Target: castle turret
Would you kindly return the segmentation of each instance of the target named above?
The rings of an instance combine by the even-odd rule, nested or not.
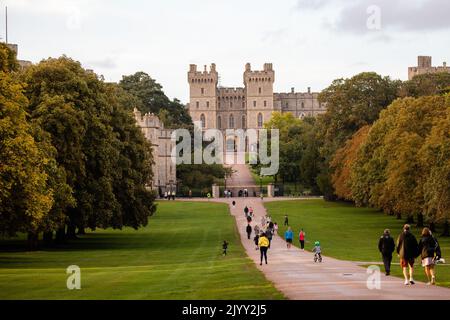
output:
[[[274,72],[273,67],[271,63],[265,63],[262,71],[252,71],[249,63],[247,63],[245,69],[243,77],[245,88],[247,103],[247,114],[248,118],[247,123],[247,128],[262,128],[264,122],[270,119],[271,114],[274,110],[273,99],[273,94]]]
[[[191,64],[188,74],[188,80],[190,88],[190,96],[189,111],[193,121],[201,121],[203,128],[207,129],[216,127],[217,109],[217,94],[218,74],[216,70],[216,65],[212,63],[208,72],[206,64],[204,67],[204,72],[197,71],[197,67],[195,64]]]

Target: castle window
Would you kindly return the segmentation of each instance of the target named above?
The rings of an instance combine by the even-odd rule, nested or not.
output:
[[[234,128],[234,118],[232,114],[229,116],[229,128]]]
[[[260,86],[258,89],[258,93],[261,94],[262,90]]]
[[[209,101],[207,101],[206,104],[207,108],[209,108]]]
[[[217,123],[218,130],[219,129],[221,129],[221,124],[222,120],[221,122],[221,116],[218,116]]]
[[[304,108],[304,102],[301,103],[301,108]]]
[[[268,106],[267,105],[267,101],[264,101],[264,107]]]
[[[196,108],[199,108],[199,102],[197,100],[196,104]]]
[[[204,128],[206,127],[206,119],[204,114],[201,114],[200,119],[201,123],[201,127]]]
[[[241,122],[242,128],[246,128],[246,116],[244,115],[243,114]]]
[[[256,101],[253,101],[253,106],[256,107]]]
[[[201,93],[203,96],[204,92],[204,88],[201,88]]]
[[[258,126],[260,129],[263,125],[263,117],[261,113],[259,113],[257,117]]]

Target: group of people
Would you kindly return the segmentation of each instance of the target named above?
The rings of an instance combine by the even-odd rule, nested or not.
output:
[[[165,191],[164,194],[164,199],[169,200],[175,200],[175,194],[176,194],[174,190],[172,191]]]
[[[400,264],[403,272],[405,285],[414,285],[415,283],[413,276],[415,259],[420,256],[428,281],[427,285],[435,285],[436,281],[435,269],[434,266],[441,258],[441,250],[438,241],[433,235],[429,228],[423,228],[419,242],[417,240],[410,230],[410,225],[405,224],[402,231],[397,240],[397,246],[394,241],[394,240],[390,234],[390,230],[386,229],[379,240],[378,247],[383,259],[386,275],[390,274],[392,255],[395,250],[400,257]]]

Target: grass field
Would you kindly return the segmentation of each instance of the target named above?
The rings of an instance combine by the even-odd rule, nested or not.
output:
[[[246,255],[240,243],[233,218],[229,214],[226,204],[175,202],[160,202],[155,216],[150,218],[148,226],[137,231],[127,228],[121,231],[108,230],[92,232],[62,248],[31,252],[23,251],[23,239],[0,241],[0,299],[280,299],[284,297],[264,277]],[[81,269],[81,290],[67,290],[66,285],[66,268],[70,265],[78,265]],[[221,245],[224,238],[230,243],[228,256],[222,257]]]
[[[306,242],[305,249],[312,250],[314,241],[320,240],[324,255],[340,259],[365,262],[381,262],[381,258],[377,248],[378,240],[385,228],[389,228],[395,240],[401,231],[404,221],[391,216],[387,216],[373,209],[365,208],[356,208],[349,204],[342,203],[328,202],[321,200],[300,200],[298,201],[290,201],[270,202],[265,205],[273,219],[279,224],[279,234],[283,236],[286,229],[283,225],[284,215],[288,214],[290,224],[296,236],[294,243],[298,247],[298,233],[301,227],[306,233]],[[450,264],[437,266],[437,284],[450,287]],[[438,238],[441,246],[443,257],[450,263],[450,237]],[[420,259],[416,259],[416,280],[425,281],[424,271],[420,264]],[[401,273],[400,265],[393,265],[391,273],[400,277]],[[422,229],[413,228],[417,237]],[[393,263],[398,263],[398,255],[394,254]]]

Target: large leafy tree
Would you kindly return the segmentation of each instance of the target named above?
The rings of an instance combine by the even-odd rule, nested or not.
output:
[[[370,129],[368,125],[361,128],[348,140],[346,142],[344,146],[337,150],[330,164],[333,171],[332,177],[332,181],[335,193],[339,198],[347,200],[353,200],[351,189],[351,175],[352,167],[357,158],[357,156],[361,146],[366,139]]]
[[[410,80],[403,82],[400,87],[399,94],[402,97],[416,97],[434,95],[441,95],[450,92],[450,73],[446,72],[441,72],[439,73],[430,73],[418,75],[414,77]]]
[[[188,128],[192,125],[192,121],[186,107],[180,103],[178,99],[171,100],[166,96],[162,89],[162,86],[153,79],[146,73],[141,71],[132,75],[124,76],[120,82],[120,86],[126,91],[138,98],[139,102],[137,108],[143,113],[154,113],[161,119],[167,128]]]
[[[33,249],[36,243],[36,235],[43,227],[53,204],[53,191],[49,186],[46,166],[51,167],[51,156],[35,139],[33,135],[33,127],[26,119],[26,109],[28,101],[22,92],[23,88],[22,84],[13,79],[10,73],[15,69],[15,62],[10,58],[11,54],[6,46],[0,44],[0,173],[0,234],[11,236],[19,232],[25,232],[29,234],[30,243]]]
[[[147,223],[147,219],[154,211],[152,194],[144,188],[152,174],[148,164],[150,160],[150,151],[142,134],[136,126],[129,107],[136,103],[136,99],[103,83],[94,73],[84,70],[79,63],[66,57],[56,59],[48,59],[28,69],[23,76],[28,86],[26,92],[30,102],[30,113],[33,121],[39,124],[51,137],[51,141],[57,152],[56,160],[64,169],[67,182],[74,192],[76,206],[66,208],[67,222],[67,237],[74,238],[77,226],[81,233],[86,226],[92,229],[109,227],[120,228],[126,224],[136,228]],[[58,233],[58,239],[64,239],[65,229],[63,226]]]
[[[332,187],[331,178],[331,173],[329,164],[336,150],[343,146],[350,137],[363,126],[371,124],[378,119],[380,111],[386,108],[397,96],[397,92],[400,85],[400,81],[393,81],[388,77],[384,77],[372,72],[364,72],[347,79],[337,79],[327,88],[323,90],[319,96],[319,100],[327,105],[327,112],[319,118],[319,126],[320,135],[323,139],[323,144],[321,147],[321,154],[325,161],[321,166],[321,172],[318,177],[318,182],[325,197],[332,200],[334,191]]]
[[[420,150],[419,155],[424,165],[429,167],[429,171],[423,182],[424,206],[425,215],[432,221],[443,222],[445,226],[444,235],[450,235],[449,229],[450,217],[450,96],[446,96],[446,117],[439,119],[435,122],[430,134],[426,139]]]
[[[395,101],[389,108],[382,112],[381,117],[374,125],[361,149],[354,167],[354,172],[352,188],[352,194],[358,204],[371,205],[380,208],[389,213],[404,214],[411,218],[415,214],[419,214],[419,218],[424,212],[424,200],[423,185],[429,175],[431,167],[419,157],[419,152],[437,120],[445,118],[447,103],[444,97],[436,96],[417,98],[407,98]]]

